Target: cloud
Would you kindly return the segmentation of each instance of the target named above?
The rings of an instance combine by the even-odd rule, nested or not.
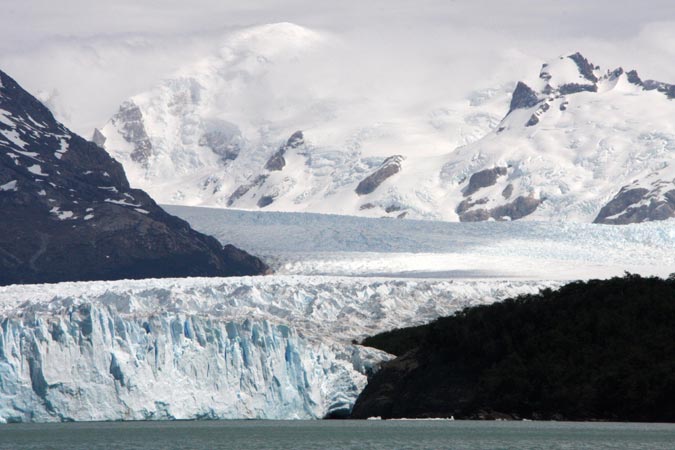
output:
[[[108,119],[123,99],[148,89],[177,70],[214,53],[235,29],[286,20],[331,36],[332,43],[323,54],[313,55],[278,72],[279,78],[268,82],[269,87],[289,91],[302,84],[321,94],[348,99],[370,97],[373,103],[406,111],[422,110],[429,102],[461,100],[473,89],[512,82],[536,72],[543,61],[577,49],[604,67],[636,67],[644,77],[675,81],[675,11],[670,0],[650,0],[648,8],[631,0],[559,0],[425,0],[321,1],[299,0],[279,1],[165,0],[94,2],[87,0],[34,0],[27,2],[0,0],[0,67],[32,91],[59,92],[50,99],[60,119],[85,136]]]

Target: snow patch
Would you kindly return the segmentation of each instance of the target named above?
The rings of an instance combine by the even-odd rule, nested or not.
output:
[[[13,130],[0,130],[0,134],[11,143],[17,146],[23,150],[29,144],[22,139],[17,131]]]
[[[17,182],[15,179],[4,184],[0,185],[0,192],[3,191],[18,191]]]
[[[108,199],[110,198],[103,200],[106,202],[118,205],[125,206],[133,207],[137,208],[141,206],[140,204],[133,204],[123,200]]]
[[[139,204],[137,205],[130,203],[125,200],[115,200],[110,198],[106,198],[104,201],[108,203],[111,203],[115,205],[127,206],[131,206],[132,207],[137,208],[142,205]]]
[[[41,171],[43,170],[39,164],[35,164],[29,167],[28,166],[28,171],[38,176],[47,176],[49,175]]]
[[[13,128],[17,125],[9,118],[13,116],[10,112],[2,109],[0,109],[0,123],[1,123]]]
[[[59,207],[53,207],[50,211],[50,213],[55,215],[60,220],[76,219],[75,218],[74,213],[71,211],[61,211]]]

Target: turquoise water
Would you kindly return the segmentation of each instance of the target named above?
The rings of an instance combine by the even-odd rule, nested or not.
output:
[[[522,450],[545,449],[573,450],[590,449],[675,450],[675,424],[572,423],[554,422],[485,422],[463,421],[196,421],[192,422],[113,422],[0,425],[0,450],[65,449],[82,450],[115,449],[145,450],[186,449],[375,449],[380,450],[403,449],[435,449],[490,450],[505,449]]]

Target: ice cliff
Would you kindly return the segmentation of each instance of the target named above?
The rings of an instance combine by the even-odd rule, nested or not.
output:
[[[0,422],[39,421],[226,418],[305,419],[348,413],[366,382],[366,374],[389,355],[350,343],[373,330],[391,329],[396,325],[420,323],[469,304],[537,290],[536,283],[365,280],[322,277],[268,277],[263,282],[249,278],[219,279],[171,279],[0,287]]]

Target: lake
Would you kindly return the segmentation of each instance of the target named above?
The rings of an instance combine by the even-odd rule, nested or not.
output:
[[[573,450],[588,449],[630,449],[675,449],[675,424],[528,422],[449,421],[236,421],[123,422],[100,422],[0,425],[0,450],[64,449],[79,450],[116,449],[162,450],[173,449],[322,449],[437,449],[488,450],[507,449],[522,450],[545,449]]]

